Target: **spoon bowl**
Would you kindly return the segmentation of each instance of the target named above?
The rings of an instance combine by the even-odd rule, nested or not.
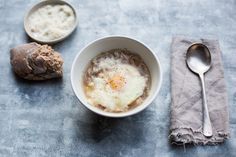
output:
[[[187,58],[187,64],[188,66],[193,72],[198,73],[203,73],[207,72],[210,68],[211,64],[211,57],[209,49],[204,45],[200,43],[195,43],[197,44],[193,44],[188,48],[187,53],[186,60]]]

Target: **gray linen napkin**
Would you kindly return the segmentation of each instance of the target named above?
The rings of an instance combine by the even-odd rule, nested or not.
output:
[[[215,40],[202,39],[198,40],[187,39],[180,37],[174,37],[172,43],[172,50],[171,73],[171,96],[172,100],[171,111],[171,118],[170,135],[169,137],[172,143],[179,144],[191,143],[196,144],[216,144],[224,141],[229,135],[228,124],[229,126],[229,119],[227,105],[227,94],[224,77],[222,61],[221,56],[221,52],[219,46],[219,42]],[[210,70],[205,74],[205,78],[206,92],[209,111],[210,117],[212,123],[213,131],[213,136],[210,138],[206,138],[202,133],[202,97],[200,80],[197,75],[191,72],[188,68],[185,61],[187,48],[193,43],[196,42],[203,43],[208,47],[211,53],[212,61],[212,65]]]

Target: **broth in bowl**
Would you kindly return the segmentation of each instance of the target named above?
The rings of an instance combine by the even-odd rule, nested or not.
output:
[[[103,52],[91,60],[84,74],[83,80],[83,84],[84,90],[88,103],[98,108],[107,112],[125,112],[130,110],[140,105],[148,96],[151,82],[151,78],[149,70],[147,66],[139,55],[132,52],[126,49],[113,49],[107,52]]]

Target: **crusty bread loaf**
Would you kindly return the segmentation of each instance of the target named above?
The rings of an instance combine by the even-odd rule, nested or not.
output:
[[[25,79],[32,80],[43,80],[55,78],[62,77],[63,73],[62,64],[63,66],[63,60],[58,52],[55,52],[50,46],[46,45],[41,45],[34,42],[33,43],[25,44],[16,47],[10,50],[10,58],[11,64],[15,73],[19,76]]]

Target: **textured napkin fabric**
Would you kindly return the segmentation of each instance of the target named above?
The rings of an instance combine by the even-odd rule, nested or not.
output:
[[[205,39],[195,40],[188,39],[177,37],[173,39],[172,43],[171,80],[171,96],[172,100],[171,109],[171,118],[170,135],[169,137],[172,143],[179,144],[191,143],[196,144],[216,144],[224,141],[229,135],[229,121],[227,105],[227,93],[225,84],[221,54],[219,46],[219,42],[216,40],[209,40]],[[205,75],[205,81],[207,100],[210,117],[212,123],[213,131],[213,136],[210,138],[205,138],[202,132],[203,105],[200,80],[198,76],[189,70],[186,64],[186,53],[188,48],[191,44],[196,42],[205,44],[209,49],[211,53],[212,65],[209,71]]]

